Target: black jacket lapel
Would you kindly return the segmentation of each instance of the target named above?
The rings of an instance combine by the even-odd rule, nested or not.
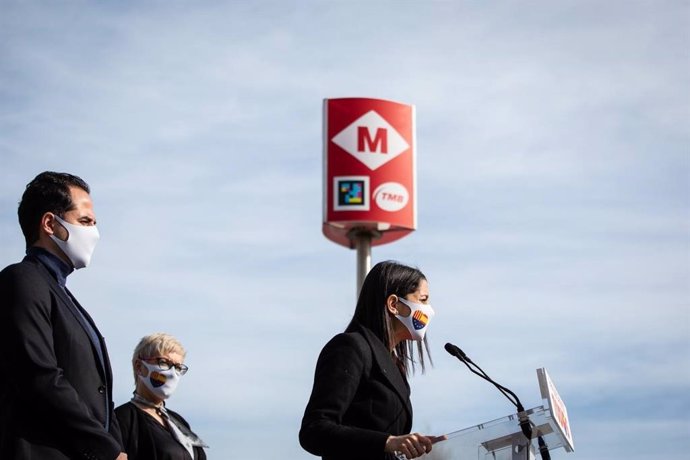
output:
[[[98,350],[104,350],[100,343],[94,341],[89,332],[89,326],[85,321],[92,321],[90,326],[100,339],[100,333],[86,311],[77,304],[76,299],[73,300],[68,296],[66,288],[62,289],[44,265],[36,260],[42,274],[46,279],[52,291],[53,291],[79,323],[89,339],[91,343],[93,350],[95,356],[100,363],[99,369],[105,379],[107,376],[105,363],[99,358],[104,352],[99,353]],[[77,310],[81,308],[81,311]]]
[[[374,359],[383,374],[405,406],[411,421],[412,415],[412,410],[410,398],[410,389],[406,380],[393,360],[390,351],[386,349],[381,340],[376,337],[370,329],[361,326],[362,334],[369,344],[372,350]]]

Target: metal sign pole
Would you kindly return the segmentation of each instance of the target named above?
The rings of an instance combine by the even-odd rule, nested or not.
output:
[[[372,240],[381,237],[381,232],[374,230],[360,227],[353,229],[348,233],[348,237],[352,245],[351,247],[357,250],[356,271],[356,297],[358,298],[364,281],[371,268],[371,254]]]
[[[371,233],[364,231],[360,231],[355,234],[354,241],[357,253],[356,269],[357,277],[356,295],[359,296],[364,280],[371,268],[371,243],[372,237]]]

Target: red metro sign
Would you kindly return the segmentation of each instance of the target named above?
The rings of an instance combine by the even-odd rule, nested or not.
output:
[[[323,232],[326,237],[339,244],[352,247],[352,242],[348,235],[352,230],[365,230],[375,234],[371,244],[376,245],[392,242],[416,230],[416,155],[414,106],[385,100],[361,98],[324,99],[324,205]]]

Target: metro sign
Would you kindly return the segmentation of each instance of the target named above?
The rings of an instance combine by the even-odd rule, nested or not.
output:
[[[370,169],[374,170],[392,160],[410,147],[403,137],[380,115],[376,111],[370,110],[332,138],[334,143],[363,163]]]
[[[416,196],[416,172],[415,111],[414,106],[397,102],[370,98],[340,98],[324,100],[324,160],[323,233],[328,239],[345,246],[352,247],[352,230],[369,232],[374,236],[371,245],[385,244],[401,238],[415,230],[417,225]]]

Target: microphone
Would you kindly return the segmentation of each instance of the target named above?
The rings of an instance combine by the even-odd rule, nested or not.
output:
[[[463,361],[469,361],[469,359],[466,355],[460,348],[455,345],[450,343],[446,343],[444,347],[447,352],[452,355]]]
[[[502,394],[516,406],[518,412],[523,412],[524,408],[516,394],[507,388],[499,384],[491,378],[463,352],[460,348],[455,345],[447,342],[444,347],[448,353],[457,358],[467,366],[470,371],[493,384]]]
[[[512,403],[516,406],[518,413],[524,412],[524,408],[517,395],[507,388],[499,384],[491,378],[463,352],[460,348],[455,345],[447,342],[444,347],[448,353],[457,358],[467,366],[470,371],[491,383]],[[519,417],[521,430],[522,432],[529,442],[531,442],[532,434],[532,428],[530,424],[529,418]],[[546,459],[549,457],[542,457]]]

